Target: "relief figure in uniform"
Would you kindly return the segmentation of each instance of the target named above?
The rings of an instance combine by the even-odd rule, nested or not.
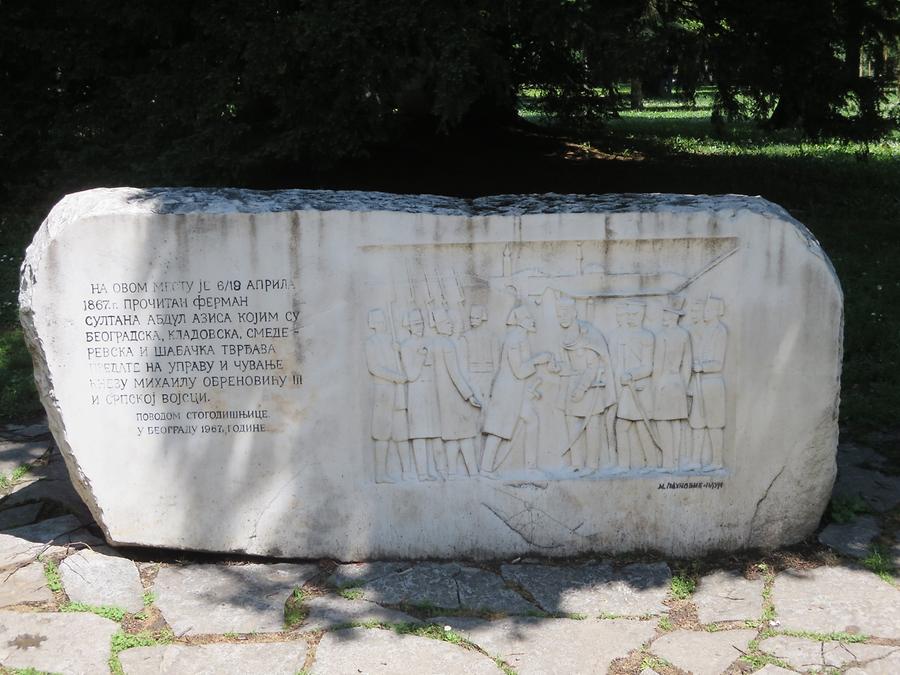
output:
[[[392,443],[398,454],[401,468],[405,475],[408,470],[409,437],[408,432],[405,387],[406,378],[400,363],[397,343],[388,332],[385,314],[382,309],[371,309],[368,314],[368,325],[372,333],[366,340],[365,350],[368,370],[373,377],[373,411],[371,435],[375,441],[375,481],[379,483],[395,483],[395,478],[389,475],[388,466],[389,453]]]
[[[489,401],[487,405],[483,431],[486,435],[482,467],[483,472],[491,474],[502,464],[506,457],[497,458],[501,442],[511,440],[520,421],[525,424],[525,453],[527,466],[536,466],[538,416],[527,397],[528,389],[528,380],[534,376],[538,365],[550,363],[550,353],[532,355],[528,335],[536,331],[536,324],[527,307],[520,304],[512,309],[506,322],[509,327],[502,345],[498,372],[493,384]]]
[[[612,470],[615,466],[615,417],[609,411],[616,400],[610,353],[605,339],[599,330],[589,322],[579,318],[575,301],[566,295],[557,299],[556,312],[562,333],[560,359],[551,368],[562,378],[555,407],[564,412],[569,441],[563,453],[568,453],[570,466],[577,470],[595,471],[601,468]]]
[[[663,306],[662,327],[656,334],[653,363],[653,418],[662,452],[662,468],[672,470],[678,468],[681,456],[682,441],[685,431],[685,423],[688,417],[688,385],[690,381],[692,362],[691,340],[687,331],[678,325],[678,317],[684,314],[682,307],[685,299],[681,296],[674,296]]]
[[[476,454],[476,438],[479,434],[478,425],[481,400],[466,379],[461,368],[455,342],[452,338],[454,331],[454,324],[447,310],[439,307],[432,310],[433,324],[438,335],[431,341],[440,420],[440,436],[444,443],[440,461],[448,460],[447,474],[449,478],[478,474]],[[465,475],[458,472],[458,463],[461,455],[464,463]]]
[[[653,437],[649,416],[654,345],[654,335],[643,327],[645,305],[633,302],[627,302],[616,305],[616,318],[619,327],[612,332],[610,339],[614,371],[617,377],[618,391],[618,405],[616,409],[616,432],[619,467],[635,470],[658,468],[660,462],[659,451]]]
[[[410,333],[410,337],[404,340],[400,346],[401,362],[407,377],[407,401],[409,437],[411,441],[417,476],[421,480],[436,480],[433,454],[435,446],[441,442],[440,416],[431,339],[424,336],[424,321],[421,311],[417,308],[413,308],[404,316],[403,323]]]
[[[461,362],[466,371],[469,382],[477,392],[481,400],[486,400],[489,395],[493,378],[499,361],[500,351],[500,342],[492,333],[490,328],[487,324],[487,311],[484,305],[475,304],[470,307],[469,328],[461,335]]]
[[[723,372],[727,342],[727,328],[721,320],[725,310],[724,301],[720,298],[711,296],[706,299],[703,314],[703,323],[698,332],[697,343],[693,345],[693,373],[691,384],[692,403],[689,418],[689,424],[692,430],[694,459],[699,459],[704,471],[712,471],[723,468],[724,430],[726,419],[726,392]]]

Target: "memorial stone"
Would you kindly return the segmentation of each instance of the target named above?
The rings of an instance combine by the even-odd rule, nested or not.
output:
[[[29,248],[22,272],[21,315],[50,425],[76,486],[110,543],[292,557],[328,556],[341,559],[553,556],[651,549],[678,556],[796,542],[815,530],[834,481],[843,314],[841,289],[829,261],[812,235],[783,209],[758,197],[668,195],[510,196],[464,199],[374,193],[120,188],[70,194],[53,209]]]

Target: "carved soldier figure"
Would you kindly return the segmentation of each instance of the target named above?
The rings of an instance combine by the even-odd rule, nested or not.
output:
[[[500,342],[491,332],[487,323],[487,311],[484,305],[471,305],[469,320],[470,328],[462,334],[461,346],[464,351],[461,360],[468,376],[470,383],[477,391],[481,400],[485,400],[490,393],[492,381],[498,364],[500,352]]]
[[[687,306],[687,314],[682,320],[682,325],[689,333],[693,359],[699,347],[703,325],[703,316],[706,302],[705,298],[691,300]],[[705,434],[694,434],[689,424],[684,433],[679,468],[686,470],[699,470],[701,466],[702,444]],[[697,385],[697,377],[693,376],[693,371],[688,385],[689,411],[696,402],[694,395]],[[694,441],[698,439],[701,441],[700,446]]]
[[[699,332],[697,344],[693,344],[693,376],[691,382],[692,401],[689,422],[692,431],[694,457],[699,457],[705,472],[723,468],[724,432],[726,417],[725,385],[723,372],[727,342],[727,328],[721,320],[725,310],[723,299],[711,296],[706,301],[703,316],[703,325]]]
[[[642,304],[629,302],[617,304],[616,313],[618,328],[610,335],[610,343],[613,359],[613,368],[617,376],[618,405],[616,411],[616,432],[619,466],[634,469],[654,468],[659,466],[659,452],[655,445],[649,425],[648,410],[650,406],[650,380],[653,364],[654,338],[652,333],[642,327],[645,308]]]
[[[379,483],[390,483],[396,481],[388,472],[389,451],[392,441],[398,454],[403,473],[407,473],[408,439],[406,401],[404,384],[406,380],[399,361],[398,347],[387,330],[387,324],[384,312],[380,309],[371,309],[368,314],[368,324],[373,333],[367,338],[365,346],[368,370],[373,377],[373,400],[372,436],[375,440],[375,480]]]
[[[464,376],[460,366],[455,343],[452,339],[454,327],[451,317],[445,309],[437,308],[432,311],[433,322],[438,336],[431,341],[440,417],[440,426],[444,452],[448,461],[448,477],[458,476],[458,460],[461,453],[468,476],[478,472],[475,440],[478,434],[478,420],[481,401]]]
[[[525,438],[526,465],[536,465],[538,422],[537,414],[526,397],[528,381],[535,374],[537,365],[549,363],[551,356],[547,353],[532,355],[528,335],[536,330],[535,322],[526,306],[519,304],[511,310],[506,323],[510,327],[503,341],[498,372],[493,384],[487,409],[483,431],[486,435],[482,471],[491,474],[504,462],[505,456],[497,460],[497,452],[502,440],[510,441],[520,420],[526,425]]]
[[[616,464],[610,437],[614,440],[614,416],[606,412],[616,401],[611,360],[606,340],[598,329],[589,322],[578,318],[575,300],[564,295],[558,299],[556,313],[562,332],[560,360],[554,367],[562,379],[556,407],[563,411],[566,419],[570,465],[575,469],[592,471],[601,468],[610,469]]]
[[[401,362],[407,377],[407,402],[409,437],[412,443],[413,454],[419,480],[435,480],[433,452],[435,444],[440,442],[440,416],[438,404],[431,339],[424,336],[424,321],[421,311],[417,308],[412,308],[404,317],[403,324],[411,334],[400,346]]]
[[[662,327],[656,334],[653,363],[653,410],[652,414],[661,446],[663,468],[673,470],[679,466],[682,442],[688,413],[688,395],[687,390],[690,379],[692,364],[691,343],[689,333],[678,325],[678,317],[684,314],[681,308],[684,302],[683,296],[669,297],[667,304],[663,306]]]

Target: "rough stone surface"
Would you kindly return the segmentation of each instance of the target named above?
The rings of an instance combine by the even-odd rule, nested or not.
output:
[[[34,522],[41,510],[42,506],[40,503],[31,503],[13,507],[0,511],[0,531],[7,530],[30,524]]]
[[[22,603],[43,602],[49,602],[53,600],[53,595],[47,586],[42,562],[36,562],[13,570],[0,571],[0,607],[5,607]]]
[[[527,564],[515,565],[503,565],[501,569],[504,578],[521,586],[533,597],[544,611],[552,613],[578,614],[594,617],[601,615],[640,616],[668,611],[663,602],[669,589],[671,574],[666,563],[637,563],[616,569],[606,562],[575,567],[563,567]]]
[[[0,476],[9,478],[14,471],[21,466],[30,464],[44,455],[48,449],[49,441],[10,441],[0,440]]]
[[[9,424],[5,426],[5,435],[7,434],[22,438],[35,438],[50,435],[50,431],[46,422],[34,423],[36,424],[27,425]]]
[[[432,621],[439,625],[448,625],[457,633],[476,644],[490,655],[502,659],[520,675],[534,675],[605,674],[613,660],[626,656],[631,650],[639,648],[653,636],[655,629],[654,622],[627,620],[584,620],[529,618],[524,617],[490,621],[459,617],[438,617]]]
[[[338,566],[327,580],[328,585],[340,589],[360,586],[370,581],[398,572],[408,569],[411,565],[409,563],[377,561],[373,562],[342,564]]]
[[[264,673],[268,675],[294,675],[302,670],[306,655],[307,645],[302,639],[289,642],[246,644],[169,645],[129,649],[119,654],[125,675],[246,675],[254,673]]]
[[[328,630],[353,624],[381,623],[388,624],[421,623],[418,619],[403,612],[382,607],[375,603],[360,599],[353,600],[329,595],[311,597],[304,602],[304,607],[308,610],[308,614],[302,625],[302,631]]]
[[[871,542],[880,535],[880,527],[877,519],[871,516],[862,516],[848,523],[830,523],[819,535],[819,541],[842,554],[856,558],[866,557],[871,551]]]
[[[65,591],[71,600],[97,606],[114,606],[135,614],[143,608],[143,589],[137,568],[131,560],[88,550],[83,550],[69,556],[59,564],[59,569]]]
[[[868,570],[858,568],[836,567],[821,567],[808,570],[790,570],[779,573],[775,579],[772,598],[782,628],[822,633],[839,632],[858,633],[877,637],[900,639],[900,589],[890,585]]]
[[[861,667],[854,667],[845,671],[844,675],[897,675],[900,671],[900,649],[887,656],[867,663]]]
[[[284,605],[293,590],[318,573],[316,564],[285,564],[208,565],[204,564],[161,568],[155,580],[153,589],[156,594],[156,604],[177,636],[187,634],[273,632],[282,630],[284,626]]]
[[[755,675],[793,675],[795,672],[773,664],[767,664],[762,668],[756,671],[755,670]]]
[[[110,656],[111,637],[119,628],[117,623],[90,613],[25,613],[0,611],[0,664],[8,668],[26,669],[31,668],[39,671],[72,675],[94,675],[108,672],[108,660]]]
[[[886,512],[900,505],[900,476],[885,474],[881,472],[858,466],[846,466],[841,468],[834,489],[834,496],[838,498],[851,499],[860,499],[873,510],[880,513]]]
[[[738,571],[720,571],[706,576],[701,579],[691,599],[697,607],[699,620],[701,624],[747,619],[757,619],[763,615],[763,597],[764,579],[747,580]]]
[[[475,675],[496,675],[500,672],[492,660],[481,654],[443,641],[411,635],[401,635],[389,630],[355,628],[326,633],[317,646],[315,661],[310,675],[332,675],[364,673],[368,675],[394,675],[398,673],[429,673],[435,675],[451,675],[457,673],[465,673]]]
[[[19,505],[43,502],[59,505],[85,523],[91,522],[93,517],[84,502],[75,489],[61,454],[55,446],[51,449],[46,463],[35,464],[21,481],[12,486],[10,494],[0,500],[0,505],[7,508]]]
[[[12,529],[0,534],[0,567],[15,565],[32,560],[42,554],[53,554],[65,551],[65,545],[77,542],[91,544],[98,543],[97,539],[81,527],[81,523],[72,516],[61,516],[23,527]]]
[[[715,632],[695,632],[679,630],[664,635],[654,641],[649,648],[651,652],[678,667],[695,675],[719,675],[733,662],[746,652],[750,641],[756,637],[756,631],[748,630],[731,630]]]
[[[856,643],[845,643],[833,641],[822,642],[789,636],[777,636],[760,641],[760,650],[787,663],[792,667],[802,671],[817,671],[829,668],[842,668],[854,662],[869,662],[883,659],[891,654],[900,653],[900,647],[894,647]]]
[[[48,421],[77,489],[111,543],[303,558],[515,558],[653,549],[679,556],[797,542],[814,530],[827,503],[834,477],[843,311],[840,287],[828,259],[812,235],[780,207],[755,197],[671,195],[506,195],[472,200],[365,193],[122,188],[72,194],[58,203],[36,235],[23,266],[19,307]]]
[[[387,605],[408,604],[508,614],[525,614],[539,609],[507,587],[499,576],[481,569],[452,563],[421,563],[374,579],[361,587],[365,599]]]

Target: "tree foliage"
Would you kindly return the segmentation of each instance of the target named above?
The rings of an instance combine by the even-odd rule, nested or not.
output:
[[[881,99],[893,77],[900,11],[895,0],[826,0],[822,2],[719,0],[393,0],[377,3],[354,0],[160,0],[154,3],[85,0],[79,3],[0,0],[0,181],[59,168],[104,177],[152,175],[179,182],[242,180],[260,167],[305,163],[323,167],[413,132],[444,133],[507,123],[515,118],[517,97],[526,87],[538,90],[541,108],[565,123],[595,122],[623,105],[622,83],[632,83],[632,103],[640,105],[638,92],[667,93],[673,86],[690,101],[699,83],[709,79],[718,87],[717,114],[753,114],[775,125],[801,125],[809,134],[883,130]],[[861,53],[875,65],[872,76],[859,77]]]

